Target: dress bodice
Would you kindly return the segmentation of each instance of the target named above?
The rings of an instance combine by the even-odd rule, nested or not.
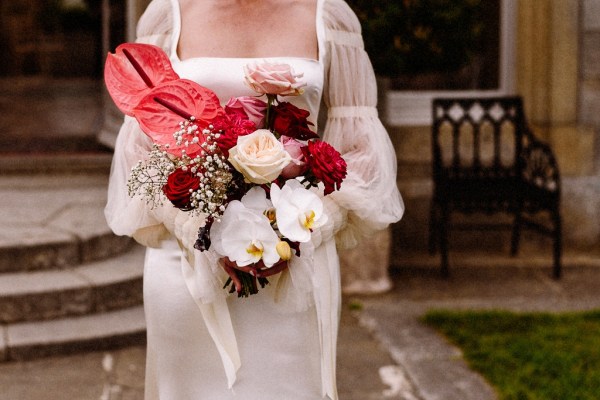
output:
[[[242,58],[222,58],[204,57],[184,60],[172,59],[173,67],[180,77],[194,81],[210,89],[216,93],[223,106],[231,97],[250,96],[255,96],[258,94],[244,84],[244,72],[243,67],[247,64],[254,62],[260,62],[264,59]],[[304,75],[299,80],[308,84],[304,88],[304,93],[300,96],[292,96],[284,97],[283,101],[288,101],[301,108],[310,112],[310,121],[316,124],[323,87],[323,72],[318,61],[307,59],[288,57],[265,58],[269,62],[285,63],[291,65],[294,71]]]
[[[255,92],[244,84],[244,72],[243,67],[248,64],[266,62],[289,64],[296,73],[304,75],[298,80],[306,84],[303,95],[286,97],[282,99],[310,112],[309,120],[316,125],[324,83],[324,70],[321,60],[297,57],[236,58],[216,57],[197,57],[181,60],[177,54],[177,50],[181,28],[181,20],[178,0],[172,0],[173,10],[173,23],[174,23],[170,57],[174,69],[180,77],[191,80],[214,91],[223,106],[231,97],[250,96],[257,96]]]

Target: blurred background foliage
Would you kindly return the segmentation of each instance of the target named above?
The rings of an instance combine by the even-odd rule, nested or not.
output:
[[[0,76],[41,76],[58,78],[63,77],[100,77],[102,65],[101,43],[102,33],[102,15],[101,8],[102,0],[0,0],[0,49],[6,56],[0,62]]]
[[[361,22],[366,49],[378,75],[395,78],[397,86],[410,85],[405,78],[418,75],[422,78],[416,85],[427,86],[439,84],[434,82],[423,82],[424,76],[428,74],[446,75],[444,89],[459,88],[453,86],[482,86],[481,79],[482,70],[490,69],[497,74],[497,67],[487,64],[497,63],[499,28],[499,0],[347,0]],[[494,86],[498,81],[482,85]],[[496,47],[495,55],[489,50]]]
[[[101,22],[100,9],[101,0],[46,0],[41,7],[39,20],[43,27],[45,32],[54,32],[58,31],[67,32],[98,31]]]

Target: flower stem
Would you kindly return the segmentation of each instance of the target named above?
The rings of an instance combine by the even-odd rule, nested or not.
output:
[[[265,119],[266,123],[266,129],[272,130],[271,129],[271,110],[276,99],[276,95],[267,94],[267,106]]]
[[[269,283],[268,279],[263,277],[257,278],[249,273],[238,270],[235,270],[235,273],[241,282],[241,290],[237,294],[238,298],[245,297],[258,293],[258,284],[262,289]],[[229,286],[229,293],[233,293],[237,290],[232,279],[228,278],[223,288],[224,289]]]

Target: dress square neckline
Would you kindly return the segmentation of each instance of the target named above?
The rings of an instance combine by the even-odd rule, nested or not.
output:
[[[171,0],[174,27],[171,40],[171,51],[170,58],[180,63],[197,61],[202,60],[246,60],[250,61],[257,60],[299,60],[317,63],[322,65],[323,61],[323,54],[325,46],[323,44],[324,32],[321,21],[322,7],[323,0],[317,0],[316,5],[315,24],[316,28],[315,33],[317,40],[317,52],[318,58],[303,57],[297,56],[278,56],[256,57],[230,57],[208,56],[197,56],[181,59],[178,52],[178,45],[180,40],[182,21],[179,0]]]

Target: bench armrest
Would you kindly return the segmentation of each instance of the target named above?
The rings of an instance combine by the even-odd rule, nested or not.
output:
[[[536,138],[529,129],[524,137],[524,143],[521,156],[522,166],[522,178],[525,183],[542,190],[559,194],[560,192],[560,175],[557,161],[549,145]]]

